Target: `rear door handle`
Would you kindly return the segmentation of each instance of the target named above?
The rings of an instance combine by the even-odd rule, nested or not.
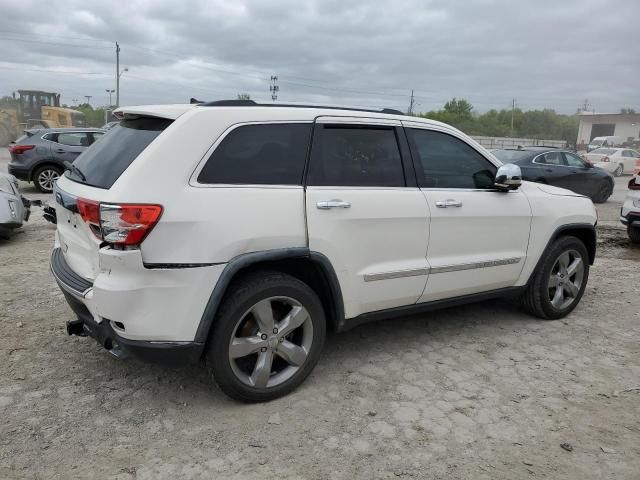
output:
[[[436,201],[436,207],[441,208],[458,207],[462,207],[463,205],[464,204],[460,201],[452,199],[449,199],[441,201]]]
[[[334,200],[322,201],[317,202],[317,208],[321,209],[344,208],[342,209],[350,208],[351,206],[350,202],[339,200],[341,199],[332,199]]]

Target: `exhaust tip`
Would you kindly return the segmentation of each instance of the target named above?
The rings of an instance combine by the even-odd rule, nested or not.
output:
[[[112,342],[112,347],[108,350],[110,354],[119,359],[124,359],[128,357],[129,356],[125,349],[118,343],[115,341]]]

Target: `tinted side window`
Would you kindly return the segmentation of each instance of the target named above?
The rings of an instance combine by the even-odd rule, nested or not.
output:
[[[394,127],[378,127],[343,125],[319,125],[314,139],[307,184],[318,186],[353,186],[376,187],[405,187],[404,173]]]
[[[57,142],[64,145],[73,146],[89,146],[89,140],[86,133],[78,132],[73,132],[71,133],[59,133],[57,137]]]
[[[536,162],[543,163],[549,165],[565,165],[561,152],[550,152],[541,156]]]
[[[264,124],[241,126],[230,132],[210,156],[198,177],[198,182],[208,184],[256,184],[301,185],[312,124]]]
[[[567,164],[572,167],[585,168],[586,166],[583,160],[577,156],[573,154],[566,152],[564,152],[564,156]]]
[[[440,132],[421,129],[407,129],[409,140],[414,154],[417,158],[418,181],[420,186],[426,188],[462,188],[485,189],[493,188],[495,175],[497,168],[483,156],[472,147],[456,137]]]

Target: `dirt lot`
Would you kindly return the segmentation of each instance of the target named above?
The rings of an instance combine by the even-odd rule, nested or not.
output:
[[[615,227],[619,205],[615,199],[601,208],[600,250],[582,303],[565,321],[542,322],[525,315],[509,303],[491,302],[364,326],[330,338],[318,367],[302,387],[288,397],[266,404],[245,406],[227,399],[208,379],[202,367],[173,370],[111,357],[91,340],[65,336],[64,322],[72,316],[47,269],[54,228],[43,220],[39,208],[23,231],[0,245],[0,478],[233,478],[351,479],[355,478],[514,479],[526,478],[639,479],[640,471],[640,250],[629,245],[624,231]],[[28,197],[37,198],[32,187],[25,188]]]

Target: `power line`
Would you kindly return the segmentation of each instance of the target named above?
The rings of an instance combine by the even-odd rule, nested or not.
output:
[[[0,34],[5,34],[23,36],[27,35],[30,37],[60,38],[70,40],[89,41],[102,43],[107,44],[112,43],[107,40],[103,40],[95,39],[88,37],[77,37],[64,35],[52,34],[42,34],[32,33],[26,34],[22,32],[7,30],[0,30]]]
[[[68,71],[50,70],[42,69],[36,69],[17,67],[12,67],[0,66],[0,69],[5,70],[25,71],[38,72],[52,73],[59,74],[87,75],[96,75],[107,76],[111,74],[99,72]]]
[[[0,39],[6,40],[23,42],[30,43],[42,44],[54,46],[62,46],[79,48],[100,49],[111,49],[111,47],[104,46],[88,45],[80,45],[74,44],[60,43],[50,42],[42,40],[35,40],[29,39],[13,38],[0,36]]]

